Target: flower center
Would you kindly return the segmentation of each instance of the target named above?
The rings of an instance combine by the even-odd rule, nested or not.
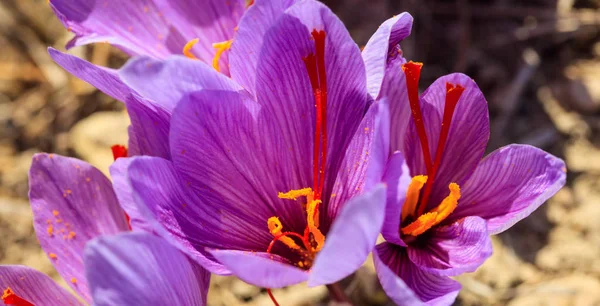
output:
[[[4,291],[2,296],[1,298],[5,305],[24,306],[31,306],[35,305],[33,304],[14,293],[10,287],[7,287]]]
[[[302,268],[310,268],[315,254],[322,249],[326,238],[319,229],[319,211],[325,180],[325,174],[327,151],[327,127],[326,123],[327,95],[326,69],[325,62],[325,39],[326,35],[323,30],[318,31],[315,29],[310,33],[315,43],[315,52],[303,58],[310,81],[315,101],[315,131],[313,157],[313,189],[305,188],[277,194],[279,198],[284,199],[295,200],[300,197],[306,197],[305,207],[307,222],[307,227],[302,235],[291,232],[283,232],[283,227],[278,217],[274,216],[268,219],[267,223],[270,233],[275,237],[270,243],[267,253],[271,251],[273,245],[276,241],[280,241],[293,250],[300,252],[304,259],[295,264]],[[302,242],[303,246],[299,246],[292,237],[296,237]]]
[[[460,85],[446,83],[446,93],[443,118],[435,157],[432,161],[425,125],[420,107],[418,88],[422,63],[416,63],[411,61],[401,66],[405,74],[411,112],[416,128],[423,154],[427,175],[418,175],[413,178],[408,188],[407,195],[402,211],[402,222],[413,221],[400,229],[404,235],[418,236],[442,221],[456,208],[460,194],[460,187],[455,183],[449,183],[450,194],[435,208],[425,213],[435,180],[437,174],[440,167],[454,112],[457,104],[465,88]]]

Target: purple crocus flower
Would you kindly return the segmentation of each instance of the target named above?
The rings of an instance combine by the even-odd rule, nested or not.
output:
[[[138,233],[125,233],[110,237],[102,237],[94,239],[86,246],[84,259],[90,294],[81,295],[85,301],[94,305],[183,305],[206,306],[206,291],[201,290],[208,287],[208,273],[175,248],[162,239],[147,233]],[[80,300],[68,292],[43,273],[24,266],[1,265],[0,270],[0,286],[3,290],[2,300],[5,305],[22,306],[42,305],[47,306],[84,305]]]
[[[184,54],[188,57],[201,60],[228,75],[228,56],[226,51],[230,46],[239,22],[247,8],[252,5],[253,0],[204,0],[200,1],[186,0],[139,0],[131,1],[109,0],[82,0],[78,1],[62,0],[51,0],[50,5],[57,16],[68,30],[75,33],[75,37],[67,44],[67,48],[92,43],[104,42],[112,44],[132,55],[144,55],[159,59],[164,59],[173,54]]]
[[[364,261],[374,246],[384,218],[385,188],[380,182],[388,155],[388,128],[385,101],[374,103],[367,93],[365,67],[358,48],[341,22],[327,7],[315,1],[305,0],[294,3],[258,1],[247,11],[232,45],[230,90],[204,90],[189,93],[177,104],[171,118],[169,137],[170,158],[136,157],[117,161],[112,169],[126,169],[126,176],[114,180],[127,184],[140,209],[153,222],[155,231],[189,254],[210,271],[219,274],[233,274],[249,283],[268,288],[281,287],[305,281],[311,286],[333,283],[355,271]],[[161,95],[158,75],[138,72],[151,70],[139,62],[136,91]],[[235,61],[237,46],[244,46],[245,61]],[[205,76],[213,79],[216,72],[212,71]]]
[[[489,235],[500,233],[527,216],[561,188],[565,183],[566,169],[563,161],[539,149],[525,145],[510,145],[499,149],[483,158],[489,135],[489,116],[485,98],[473,80],[462,74],[452,74],[439,78],[419,97],[417,88],[422,64],[405,61],[397,44],[410,33],[412,18],[406,13],[385,22],[369,42],[363,53],[364,59],[372,59],[370,72],[370,94],[389,101],[391,117],[390,148],[392,152],[385,175],[388,186],[386,217],[382,233],[387,241],[377,246],[374,255],[375,268],[384,289],[398,305],[448,305],[454,302],[461,285],[448,277],[476,270],[492,253]],[[373,46],[386,46],[382,50]]]

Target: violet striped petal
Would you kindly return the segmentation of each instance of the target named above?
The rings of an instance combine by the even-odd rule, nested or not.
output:
[[[428,234],[427,241],[421,245],[411,245],[408,249],[408,256],[412,262],[422,270],[426,272],[443,276],[456,276],[468,272],[474,272],[492,253],[492,245],[487,230],[486,221],[478,217],[465,217],[449,225],[433,227]]]
[[[19,297],[35,305],[53,306],[76,305],[84,305],[78,299],[56,283],[56,282],[46,275],[29,267],[16,265],[0,265],[0,291],[5,293],[8,288]]]
[[[186,256],[163,239],[147,233],[127,233],[109,237],[100,237],[90,242],[85,251],[85,263],[91,291],[95,305],[101,306],[122,305],[179,305],[202,306],[206,305],[210,274],[196,263],[190,260]]]
[[[87,282],[84,275],[83,258],[83,250],[86,242],[99,235],[112,234],[129,230],[124,213],[118,202],[109,180],[97,169],[85,162],[76,159],[50,154],[35,154],[29,174],[30,187],[29,196],[34,217],[34,229],[42,247],[61,276],[66,280],[68,285],[81,295],[86,301],[90,301]]]
[[[376,272],[383,288],[387,294],[397,305],[410,306],[418,306],[422,305],[437,306],[444,306],[452,304],[456,298],[461,288],[459,283],[445,276],[440,276],[428,273],[420,269],[409,260],[405,248],[388,243],[382,243],[377,246],[373,256]]]
[[[268,288],[279,288],[296,284],[306,281],[309,277],[309,273],[283,261],[283,259],[278,256],[266,253],[229,250],[211,250],[211,254],[215,256],[219,261],[232,271],[232,273],[242,280],[253,285]]]
[[[413,21],[412,16],[406,12],[395,16],[385,21],[377,30],[369,40],[362,52],[362,56],[365,63],[367,74],[367,85],[369,94],[375,99],[379,97],[385,77],[390,69],[401,69],[400,65],[406,61],[402,56],[402,52],[398,45],[405,38],[410,35]],[[396,67],[388,67],[390,59],[399,57],[399,61],[394,61]]]
[[[406,193],[411,180],[408,167],[401,152],[396,151],[389,158],[383,180],[388,186],[387,190],[386,209],[385,218],[382,230],[383,237],[389,242],[402,246],[406,246],[400,235],[400,224],[402,208],[406,197]]]
[[[123,1],[117,0],[81,0],[77,1],[65,0],[50,0],[50,6],[66,28],[75,33],[76,37],[67,44],[67,48],[97,42],[106,42],[119,47],[133,55],[147,55],[157,58],[164,58],[170,54],[179,54],[187,41],[179,31],[172,26],[152,0]]]
[[[265,34],[284,12],[284,11],[299,0],[281,0],[277,1],[267,0],[256,0],[253,5],[249,8],[240,21],[237,32],[230,49],[229,58],[231,77],[238,83],[254,96],[256,95],[256,83],[257,64],[264,39]]]
[[[560,159],[537,148],[526,145],[508,145],[493,152],[481,161],[470,180],[462,187],[462,196],[456,209],[449,217],[450,221],[470,215],[478,216],[487,220],[488,231],[492,234],[497,234],[507,229],[520,220],[526,217],[564,186],[566,178],[566,168],[564,162]]]

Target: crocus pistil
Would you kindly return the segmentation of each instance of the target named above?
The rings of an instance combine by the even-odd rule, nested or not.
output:
[[[317,252],[321,250],[325,242],[325,236],[319,229],[319,211],[325,179],[325,171],[327,148],[326,112],[327,106],[327,89],[325,59],[325,39],[326,35],[324,31],[314,29],[311,34],[315,42],[315,52],[303,58],[310,81],[315,101],[316,112],[313,166],[314,190],[310,187],[277,194],[279,198],[284,199],[295,200],[300,197],[306,197],[305,207],[306,211],[307,225],[303,235],[291,232],[282,232],[282,224],[276,216],[269,218],[267,222],[271,234],[275,237],[270,244],[267,251],[269,254],[275,241],[280,241],[293,250],[300,252],[303,259],[294,265],[306,269],[310,268]],[[302,242],[302,247],[297,244],[292,237],[299,238]]]
[[[2,297],[1,296],[2,300],[5,305],[22,306],[31,306],[35,305],[33,304],[14,293],[10,287],[9,287],[4,290]]]
[[[407,191],[407,196],[401,213],[401,234],[415,237],[425,232],[431,228],[439,224],[454,211],[460,198],[460,186],[455,183],[450,183],[448,187],[450,191],[448,196],[435,208],[425,213],[437,173],[440,167],[454,112],[457,104],[465,88],[460,85],[446,83],[446,97],[440,135],[435,156],[432,160],[424,122],[420,107],[418,92],[418,86],[422,64],[411,61],[401,66],[405,74],[409,100],[413,119],[415,123],[423,154],[427,175],[418,175],[413,178]]]

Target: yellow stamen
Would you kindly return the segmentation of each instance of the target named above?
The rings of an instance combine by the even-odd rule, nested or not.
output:
[[[413,177],[409,185],[406,195],[406,198],[402,210],[401,220],[404,221],[408,217],[414,217],[414,216],[419,199],[420,192],[423,187],[427,181],[428,176],[422,175],[418,175]]]
[[[221,42],[215,43],[214,42],[212,46],[217,50],[215,55],[213,59],[213,68],[218,72],[220,72],[219,60],[222,55],[224,51],[229,50],[233,41],[234,40],[229,40]]]
[[[270,217],[267,222],[270,233],[275,237],[280,236],[282,233],[282,229],[283,227],[279,219],[280,218],[273,216],[275,217]],[[291,237],[282,237],[278,239],[289,247],[293,249],[298,249],[300,248]]]
[[[183,53],[187,58],[198,60],[198,59],[195,55],[191,53],[191,48],[192,50],[193,46],[199,42],[199,38],[195,38],[186,43],[183,49]]]
[[[295,200],[300,197],[305,197],[312,196],[312,192],[313,193],[311,188],[305,188],[303,189],[291,190],[288,192],[284,193],[280,192],[278,193],[278,197],[282,199],[286,199]]]
[[[425,232],[434,226],[438,225],[454,211],[458,204],[458,201],[461,196],[459,184],[451,183],[449,186],[450,194],[445,198],[442,201],[438,206],[429,212],[420,216],[413,222],[401,229],[402,233],[406,235],[417,236]]]

